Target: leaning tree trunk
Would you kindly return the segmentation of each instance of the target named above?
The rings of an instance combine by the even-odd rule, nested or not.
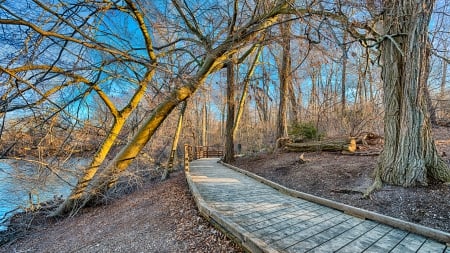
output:
[[[102,144],[94,156],[89,166],[85,168],[77,183],[73,189],[71,193],[65,200],[50,216],[57,216],[62,215],[68,213],[75,214],[81,207],[83,200],[83,195],[88,187],[89,184],[92,180],[96,174],[102,163],[105,159],[110,150],[114,143],[121,129],[125,123],[125,118],[117,118],[114,122],[112,127],[107,137]]]
[[[243,81],[243,89],[239,103],[238,111],[237,111],[233,127],[232,134],[235,137],[243,114],[247,96],[248,96],[248,91],[250,80],[252,77],[254,73],[255,68],[262,51],[263,46],[259,46],[254,59]]]
[[[122,172],[126,170],[129,165],[139,154],[158,128],[176,106],[191,96],[204,82],[207,77],[211,72],[216,71],[222,67],[226,57],[226,51],[219,51],[216,55],[210,54],[205,60],[201,70],[197,74],[189,83],[172,91],[170,95],[154,109],[152,114],[146,120],[132,139],[106,166],[102,173],[91,182],[88,190],[82,196],[83,203],[79,206],[82,207],[92,200],[105,194],[109,189],[115,185]]]
[[[180,112],[174,137],[173,137],[171,149],[169,157],[167,164],[167,166],[164,171],[161,177],[161,180],[165,180],[171,175],[169,174],[173,172],[173,164],[175,159],[175,155],[179,140],[179,137],[181,132],[183,119],[187,105],[187,100],[184,100],[182,104]]]
[[[144,79],[126,107],[119,111],[116,107],[103,91],[97,90],[98,94],[110,110],[114,118],[113,124],[107,136],[96,152],[89,166],[84,169],[83,173],[79,178],[77,183],[65,201],[50,215],[55,216],[63,215],[70,212],[72,214],[76,213],[83,203],[83,196],[94,177],[110,151],[126,121],[133,111],[138,105],[145,93],[147,85],[154,75],[154,70],[152,70],[147,72]]]
[[[429,70],[429,45],[427,39],[428,26],[432,10],[433,0],[417,1],[392,0],[384,2],[386,10],[383,15],[385,32],[386,36],[382,43],[381,59],[383,64],[382,75],[384,85],[385,123],[385,144],[384,149],[379,159],[376,171],[377,181],[375,187],[381,186],[381,182],[405,187],[419,185],[426,185],[428,176],[443,181],[450,181],[450,170],[444,161],[439,157],[432,137],[428,110],[426,101],[425,92]]]

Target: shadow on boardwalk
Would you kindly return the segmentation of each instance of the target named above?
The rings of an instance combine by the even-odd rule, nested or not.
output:
[[[372,213],[323,200],[322,203],[333,205],[345,212],[309,201],[301,198],[291,196],[269,186],[259,181],[265,181],[257,176],[250,177],[218,163],[218,159],[202,159],[191,162],[190,171],[186,173],[187,179],[200,211],[204,216],[227,232],[232,237],[247,249],[253,252],[441,252],[450,253],[450,249],[443,242],[450,243],[450,234],[399,221],[388,217],[378,216]],[[368,219],[363,219],[345,213],[355,213],[362,217],[372,217],[376,220],[387,221],[390,225],[381,223]],[[421,235],[430,235],[438,240],[434,240]],[[391,225],[407,229],[396,228]]]

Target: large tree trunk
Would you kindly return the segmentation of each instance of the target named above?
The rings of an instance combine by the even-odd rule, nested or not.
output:
[[[288,100],[289,86],[291,86],[292,79],[291,76],[291,63],[290,40],[290,22],[286,22],[281,24],[280,25],[281,34],[282,40],[282,60],[279,72],[280,78],[280,98],[278,115],[277,124],[277,131],[276,140],[287,136],[287,110]]]
[[[227,110],[226,126],[225,133],[225,147],[224,162],[229,163],[234,161],[234,130],[233,132],[235,117],[235,65],[233,60],[234,56],[232,56],[227,64],[227,92],[226,96]]]
[[[378,165],[376,170],[377,182],[374,186],[379,187],[381,182],[407,187],[418,185],[426,185],[428,176],[443,181],[450,181],[450,170],[444,161],[438,156],[431,132],[430,122],[425,94],[429,69],[429,47],[427,39],[428,26],[433,4],[433,0],[421,1],[413,1],[393,0],[384,2],[385,10],[383,15],[385,32],[387,36],[382,43],[382,53],[381,57],[383,65],[382,76],[384,85],[385,123],[385,147],[379,158]]]
[[[92,160],[89,166],[85,168],[81,177],[79,178],[77,183],[71,193],[52,215],[55,216],[62,215],[66,213],[76,213],[82,204],[82,197],[93,178],[102,164],[114,143],[119,133],[125,122],[125,118],[118,118],[120,119],[115,119],[112,127],[107,137],[97,151]]]
[[[105,93],[99,89],[96,89],[98,94],[107,106],[114,117],[114,121],[108,134],[102,144],[98,149],[89,166],[84,169],[83,173],[79,178],[77,183],[71,193],[52,215],[56,216],[71,212],[72,213],[76,213],[83,201],[83,196],[86,192],[86,190],[110,151],[126,121],[142,99],[146,90],[148,84],[156,71],[152,70],[147,72],[144,79],[126,107],[119,111],[111,100],[107,97]]]

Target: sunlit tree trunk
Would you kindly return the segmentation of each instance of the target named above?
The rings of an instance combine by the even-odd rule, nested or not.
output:
[[[450,171],[447,165],[438,155],[432,135],[425,93],[429,71],[429,47],[427,39],[429,22],[434,1],[430,0],[422,1],[407,1],[393,0],[384,2],[385,8],[383,15],[386,38],[382,41],[382,53],[381,58],[383,66],[382,73],[384,88],[385,120],[385,144],[384,149],[379,159],[376,171],[377,181],[374,188],[381,186],[381,182],[403,186],[426,185],[428,176],[441,181],[450,181]]]
[[[100,97],[107,106],[112,114],[114,118],[113,124],[107,136],[95,154],[89,165],[84,170],[82,175],[78,179],[77,183],[71,192],[71,193],[52,215],[56,216],[71,212],[72,213],[76,213],[81,206],[83,201],[83,197],[86,192],[86,190],[110,151],[116,140],[126,121],[142,99],[146,90],[147,85],[154,75],[154,71],[148,71],[143,81],[138,88],[126,107],[119,112],[114,104],[102,90],[96,89],[97,92]]]
[[[252,63],[243,81],[243,88],[241,96],[239,103],[239,107],[236,116],[232,132],[234,137],[235,136],[240,123],[245,106],[247,95],[248,97],[248,91],[250,80],[252,77],[254,73],[255,68],[259,58],[262,51],[262,46],[260,46]]]
[[[105,159],[116,139],[125,122],[125,118],[120,118],[115,120],[107,137],[102,144],[94,156],[89,166],[85,168],[82,175],[79,179],[75,187],[72,191],[68,198],[66,198],[62,205],[61,204],[53,215],[61,215],[69,212],[76,213],[82,203],[82,197],[85,191],[97,172],[99,168]]]
[[[173,172],[173,164],[175,159],[175,155],[179,140],[179,138],[182,128],[184,115],[186,110],[187,105],[187,101],[186,100],[182,103],[180,113],[174,137],[173,138],[171,149],[166,169],[165,169],[161,178],[163,180],[167,179],[170,175],[171,172]]]

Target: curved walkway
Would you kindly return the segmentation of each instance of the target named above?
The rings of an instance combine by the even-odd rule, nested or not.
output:
[[[391,224],[427,235],[431,234],[441,242],[420,235],[367,219],[357,217],[345,213],[355,213],[351,207],[338,208],[345,212],[286,194],[282,187],[272,183],[277,189],[260,182],[265,180],[253,174],[245,175],[233,169],[219,163],[217,159],[200,159],[190,163],[190,171],[185,172],[190,187],[201,213],[214,224],[218,226],[251,252],[400,252],[439,252],[450,253],[450,248],[444,242],[450,243],[450,234],[407,223],[399,223],[396,219],[388,218]],[[334,202],[324,200],[326,204],[330,202],[332,207]],[[371,212],[363,211],[362,214],[368,213],[370,218]],[[381,216],[382,220],[387,217]],[[375,220],[378,219],[375,213]]]

